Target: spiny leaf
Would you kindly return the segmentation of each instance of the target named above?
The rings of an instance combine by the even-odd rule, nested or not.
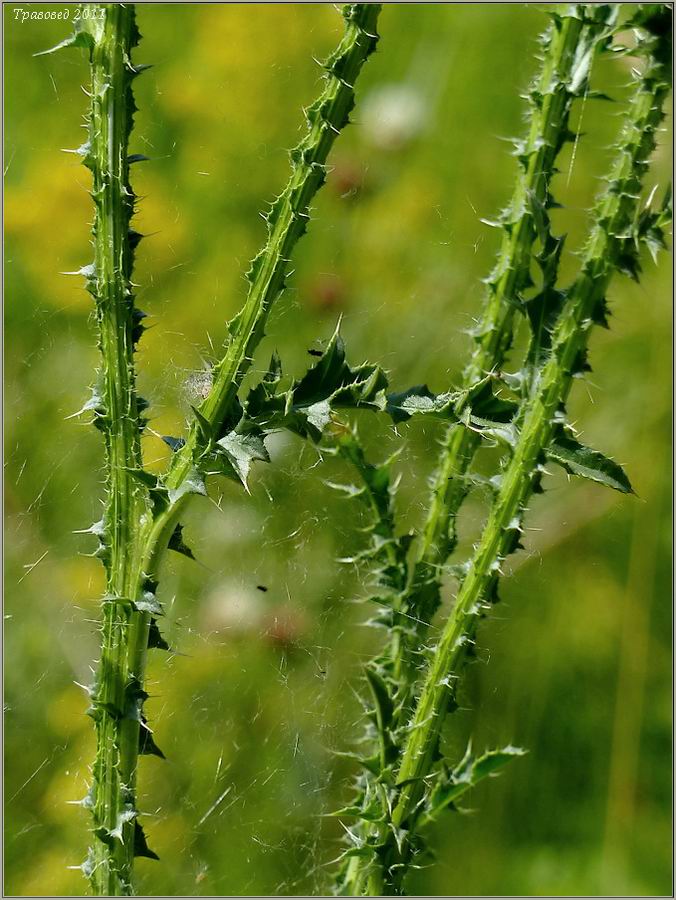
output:
[[[201,439],[204,444],[210,444],[213,438],[213,429],[209,420],[195,407],[191,405],[191,409],[195,417],[197,424],[198,433]]]
[[[241,482],[246,489],[252,463],[256,460],[260,461],[269,462],[270,458],[261,435],[254,433],[242,433],[232,432],[215,442],[224,463],[223,473]]]
[[[387,411],[395,423],[404,421],[415,415],[428,415],[458,421],[455,412],[455,404],[459,396],[457,393],[433,394],[426,385],[421,385],[410,388],[403,392],[387,395]]]
[[[365,676],[371,690],[376,708],[379,728],[382,733],[391,723],[394,708],[387,684],[381,675],[371,666],[365,667]]]
[[[127,468],[127,471],[131,474],[133,478],[141,484],[151,489],[156,489],[159,483],[159,479],[157,475],[140,468],[134,467],[136,468]]]
[[[162,759],[166,759],[164,754],[154,741],[153,734],[148,727],[146,718],[142,715],[141,720],[141,725],[139,731],[139,755],[154,755]]]
[[[376,849],[372,846],[365,845],[363,846],[358,846],[352,847],[344,851],[340,856],[340,860],[347,860],[355,858],[362,858],[373,859],[376,855]]]
[[[516,402],[502,395],[498,391],[506,386],[496,375],[489,374],[477,382],[464,392],[458,393],[464,403],[470,410],[472,417],[483,420],[488,420],[504,424],[512,421],[517,410],[518,406]]]
[[[156,860],[160,858],[154,851],[149,848],[143,829],[136,818],[134,825],[134,848],[133,852],[135,857],[143,857]]]
[[[117,826],[110,833],[111,837],[118,839],[121,842],[123,842],[123,832],[124,826],[135,819],[137,815],[137,811],[132,808],[127,808],[118,814]]]
[[[653,212],[651,205],[654,190],[651,194],[644,209],[640,214],[637,221],[635,231],[637,243],[644,243],[648,249],[654,262],[656,262],[659,252],[666,249],[666,231],[672,220],[672,197],[671,184],[666,189],[663,200],[659,208]]]
[[[353,368],[346,361],[344,343],[337,328],[323,354],[309,370],[285,390],[280,389],[280,372],[277,365],[249,394],[244,405],[246,418],[267,431],[282,428],[316,441],[320,439],[323,431],[330,421],[333,410],[352,408],[384,409],[387,379],[379,367],[366,364]]]
[[[50,49],[33,54],[33,56],[37,57],[51,54],[63,49],[71,47],[80,48],[91,50],[94,45],[94,39],[92,34],[88,31],[78,29],[71,35]]]
[[[105,406],[103,398],[101,394],[101,390],[99,386],[95,386],[91,388],[91,398],[85,402],[81,409],[65,418],[69,419],[77,417],[88,411],[93,411],[102,415],[105,414]]]
[[[455,804],[460,797],[487,777],[494,775],[509,762],[516,757],[524,755],[525,751],[519,748],[508,746],[501,749],[489,751],[478,757],[474,757],[469,746],[463,759],[452,771],[439,774],[427,801],[424,818],[425,822],[433,821],[444,810]]]
[[[384,533],[391,536],[393,527],[393,509],[394,491],[391,480],[391,465],[396,455],[380,464],[376,465],[369,462],[359,441],[356,430],[340,436],[337,441],[338,450],[356,469],[364,484],[362,488],[346,486],[336,486],[353,496],[359,495],[363,496],[365,491],[368,492],[368,498],[377,515],[380,522],[384,527]]]
[[[194,555],[190,548],[185,543],[183,539],[183,528],[181,524],[177,524],[168,543],[168,549],[174,550],[175,552],[180,553],[193,560],[195,559]]]
[[[148,646],[149,649],[161,649],[169,652],[171,648],[162,635],[155,619],[151,618],[149,627]]]
[[[173,504],[185,495],[192,494],[207,496],[207,492],[203,475],[197,468],[193,468],[177,488],[168,490],[169,501]]]
[[[142,612],[147,612],[154,616],[160,616],[164,615],[164,611],[155,594],[157,584],[150,579],[146,579],[142,588],[140,596],[134,602],[136,609]]]
[[[85,878],[91,878],[96,865],[96,858],[94,848],[89,848],[88,851],[87,856],[80,866],[80,868]]]
[[[330,816],[344,818],[355,818],[367,822],[380,822],[385,820],[385,816],[382,807],[375,796],[369,801],[365,801],[364,806],[348,806],[329,814]]]
[[[559,464],[568,472],[600,483],[624,493],[635,493],[625,473],[620,465],[600,452],[589,448],[581,444],[568,432],[560,430],[546,449],[547,458]]]

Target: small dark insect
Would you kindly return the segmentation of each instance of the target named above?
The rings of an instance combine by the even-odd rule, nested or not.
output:
[[[322,351],[315,349],[309,349],[308,352],[310,355],[320,357],[323,355]]]
[[[268,587],[264,585],[260,584],[258,586],[257,584],[257,589],[262,592],[266,592],[268,591]]]

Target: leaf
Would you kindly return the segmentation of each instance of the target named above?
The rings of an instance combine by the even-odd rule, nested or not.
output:
[[[520,748],[508,746],[499,750],[488,751],[474,762],[472,769],[472,775],[473,783],[476,784],[485,778],[495,774],[514,758],[525,755],[526,751]]]
[[[213,438],[213,429],[211,424],[207,418],[195,407],[191,405],[191,409],[196,419],[198,433],[203,443],[208,445]]]
[[[152,731],[148,728],[146,718],[142,714],[141,719],[141,724],[139,730],[139,755],[154,755],[162,759],[166,759],[165,755],[157,745],[154,740]]]
[[[216,442],[219,455],[225,458],[227,465],[223,473],[240,481],[246,489],[252,463],[256,460],[260,461],[269,462],[270,458],[261,435],[254,433],[243,434],[232,432]]]
[[[203,475],[197,469],[193,469],[177,488],[168,490],[168,494],[170,503],[174,504],[185,495],[190,494],[195,494],[207,496],[207,493]]]
[[[169,493],[162,483],[160,477],[141,468],[125,468],[126,471],[141,485],[148,489],[148,494],[152,504],[153,515],[156,516],[166,509],[169,501]]]
[[[512,447],[516,444],[518,433],[514,422],[518,409],[518,404],[514,401],[501,396],[495,391],[501,386],[506,387],[505,383],[493,374],[489,374],[466,391],[462,401],[463,407],[460,418],[463,424],[490,441],[496,441]]]
[[[383,372],[378,367],[367,365],[352,368],[346,361],[344,343],[340,334],[338,325],[324,353],[293,388],[293,397],[294,403],[301,406],[312,405],[327,400],[334,400],[338,405],[349,406],[368,403],[375,400],[378,408],[382,407],[382,400],[377,396],[386,387],[386,380]]]
[[[69,47],[82,48],[91,50],[94,45],[94,39],[92,34],[84,30],[77,30],[71,35],[50,49],[33,54],[34,57],[48,55]]]
[[[87,856],[80,866],[75,868],[80,868],[85,878],[90,878],[95,870],[96,866],[96,855],[93,848],[89,848],[88,851]]]
[[[471,410],[468,409],[463,417],[463,421],[465,425],[481,435],[481,437],[491,442],[495,442],[504,444],[509,447],[515,447],[519,436],[516,425],[510,422],[504,422],[481,418],[471,415]]]
[[[159,856],[149,848],[143,829],[137,819],[135,820],[134,841],[134,857],[143,857],[151,859],[159,860]]]
[[[536,258],[542,272],[543,282],[540,292],[525,303],[525,310],[531,330],[531,338],[526,356],[526,363],[532,367],[538,366],[551,346],[551,337],[554,326],[567,297],[566,292],[557,288],[560,261],[566,238],[558,238],[548,235],[543,250]]]
[[[66,420],[75,418],[88,411],[92,411],[100,415],[105,415],[106,410],[103,398],[101,394],[101,389],[97,386],[91,387],[91,396],[78,411],[66,417]]]
[[[168,548],[180,553],[193,560],[195,559],[194,555],[190,548],[185,543],[183,539],[183,528],[181,524],[177,524],[168,543]]]
[[[383,810],[377,802],[373,801],[368,807],[350,806],[340,809],[327,815],[334,817],[356,818],[368,822],[375,822],[384,821],[384,817]]]
[[[367,757],[363,757],[356,753],[340,751],[332,751],[333,755],[356,762],[359,765],[375,776],[380,776],[382,769],[380,756],[377,754]]]
[[[363,793],[359,798],[357,802],[358,805],[348,806],[329,814],[334,817],[347,817],[361,819],[362,821],[373,822],[384,821],[385,818],[383,806],[379,799],[377,789],[373,789],[367,784]]]
[[[137,610],[143,612],[147,612],[154,616],[159,616],[164,615],[164,611],[161,605],[155,595],[156,584],[152,581],[149,586],[144,586],[140,598],[134,601],[134,605]]]
[[[433,394],[425,384],[409,388],[405,392],[389,394],[387,398],[387,411],[395,423],[404,421],[415,415],[426,414],[444,419],[457,420],[455,412],[455,405],[460,395],[450,392],[437,395]]]
[[[340,859],[342,860],[354,858],[375,858],[376,852],[375,848],[369,845],[365,845],[363,846],[358,846],[352,847],[342,853]]]
[[[134,821],[138,814],[133,805],[128,803],[124,807],[118,814],[116,826],[110,833],[110,837],[118,840],[123,844],[123,833],[124,825]]]
[[[136,481],[152,490],[157,489],[159,481],[158,476],[141,468],[125,468],[132,476]]]
[[[487,751],[480,757],[474,757],[469,745],[465,755],[459,764],[451,771],[445,770],[439,773],[437,781],[430,794],[424,818],[425,823],[432,821],[444,810],[448,808],[464,794],[484,779],[495,774],[510,761],[514,758],[524,755],[525,751],[519,748],[508,746],[498,750]]]
[[[339,451],[355,468],[364,483],[364,487],[331,485],[335,488],[342,490],[352,496],[363,496],[367,491],[370,501],[377,511],[380,520],[387,520],[388,525],[393,525],[392,518],[392,507],[394,490],[391,485],[390,468],[393,457],[378,465],[372,464],[366,459],[364,451],[355,432],[351,432],[340,437],[337,442]],[[387,527],[387,532],[391,534],[391,527]]]
[[[170,651],[171,648],[162,635],[158,626],[156,619],[151,618],[149,627],[148,644],[148,649],[159,649],[167,651]]]
[[[466,392],[465,401],[471,409],[472,416],[481,419],[499,423],[509,423],[515,416],[518,406],[513,400],[507,399],[496,393],[497,388],[506,387],[495,375],[491,374],[477,382]]]
[[[370,546],[355,557],[378,562],[381,566],[376,572],[379,586],[398,591],[403,589],[407,579],[407,557],[412,538],[411,534],[396,535],[394,500],[397,485],[391,483],[391,464],[397,453],[377,466],[368,461],[355,431],[343,435],[337,440],[338,450],[356,469],[363,483],[362,489],[355,487],[347,490],[351,495],[358,497],[368,505],[373,515],[372,525],[367,529],[372,537]]]
[[[278,361],[274,356],[269,374],[249,393],[245,405],[246,417],[267,431],[283,428],[317,442],[330,421],[334,410],[352,408],[384,409],[387,378],[379,367],[367,364],[353,368],[346,361],[344,344],[337,328],[323,353],[312,367],[286,390],[280,388],[281,374]]]
[[[141,723],[144,719],[142,711],[143,706],[149,695],[143,688],[140,682],[137,678],[133,678],[126,686],[125,691],[125,702],[124,717],[131,720]]]
[[[587,447],[580,443],[568,433],[560,430],[546,450],[546,457],[562,466],[569,473],[584,477],[602,484],[624,493],[635,493],[625,473],[620,465],[600,452]]]
[[[379,729],[382,733],[389,726],[392,720],[394,709],[393,702],[387,684],[380,674],[371,666],[365,667],[365,675],[373,696],[375,705]]]
[[[657,263],[658,253],[667,248],[666,237],[667,230],[672,220],[672,207],[671,184],[666,189],[662,203],[658,209],[653,211],[651,207],[654,194],[656,189],[652,192],[643,210],[638,216],[635,228],[635,238],[637,243],[643,242],[648,249],[654,262]]]

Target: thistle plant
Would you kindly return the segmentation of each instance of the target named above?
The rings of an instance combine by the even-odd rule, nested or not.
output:
[[[169,649],[157,624],[163,610],[157,596],[161,562],[167,549],[190,554],[182,538],[180,517],[191,495],[206,494],[205,477],[216,473],[245,483],[253,460],[268,460],[263,437],[269,428],[287,427],[316,439],[329,420],[329,405],[367,405],[383,390],[382,376],[375,367],[349,368],[338,334],[305,377],[282,390],[280,365],[276,356],[264,381],[241,403],[237,395],[264,333],[270,310],[284,290],[291,254],[307,227],[313,198],[326,179],[326,159],[354,104],[354,82],[377,41],[378,4],[344,6],[345,34],[325,65],[325,85],[319,97],[305,112],[308,132],[290,155],[292,174],[286,187],[266,213],[267,241],[247,272],[248,292],[240,313],[228,324],[229,336],[222,357],[213,369],[213,386],[197,408],[186,438],[164,437],[173,452],[168,472],[160,478],[144,469],[140,441],[147,405],[136,393],[134,350],[142,335],[144,314],[135,306],[132,277],[134,251],[142,236],[131,227],[136,200],[129,178],[130,166],[144,157],[128,153],[134,113],[133,80],[148,67],[131,61],[139,37],[133,4],[84,5],[76,33],[53,49],[82,46],[89,54],[91,77],[88,140],[76,151],[92,174],[94,261],[80,270],[94,299],[102,361],[97,382],[81,413],[92,413],[94,425],[103,433],[106,452],[106,499],[103,519],[88,530],[100,540],[97,552],[106,569],[106,591],[102,600],[101,655],[94,684],[88,688],[97,741],[92,784],[83,805],[91,810],[93,843],[82,868],[97,895],[131,895],[134,857],[159,858],[149,847],[138,817],[136,782],[139,753],[163,756],[144,716],[144,675],[148,649]]]
[[[354,433],[341,439],[340,450],[357,468],[363,486],[353,490],[366,500],[374,514],[372,545],[364,554],[377,562],[378,603],[382,611],[375,622],[388,628],[389,642],[365,673],[373,700],[369,712],[374,754],[363,758],[354,802],[336,814],[356,820],[338,874],[338,892],[349,895],[402,894],[405,877],[424,847],[422,830],[444,810],[453,808],[464,793],[522,751],[512,746],[475,756],[470,749],[457,765],[443,758],[440,739],[446,716],[456,708],[462,668],[475,651],[477,625],[497,599],[497,586],[505,558],[519,548],[524,518],[533,494],[539,492],[548,461],[628,494],[631,485],[618,463],[580,444],[566,418],[566,401],[574,379],[588,371],[587,346],[594,325],[607,325],[606,291],[615,272],[639,278],[639,249],[644,242],[654,254],[664,243],[663,230],[670,220],[669,196],[659,211],[640,208],[640,194],[669,87],[670,13],[666,7],[643,7],[631,24],[639,29],[638,55],[643,57],[605,189],[592,212],[592,227],[583,252],[579,275],[565,291],[558,286],[558,266],[564,239],[552,236],[548,211],[554,204],[549,185],[560,146],[572,137],[567,125],[572,101],[583,92],[589,97],[588,81],[594,54],[608,46],[618,14],[616,6],[577,6],[555,19],[545,39],[542,71],[529,97],[531,112],[529,135],[517,151],[522,168],[511,204],[498,222],[505,232],[496,267],[488,279],[488,296],[462,391],[436,396],[406,398],[398,406],[451,419],[432,486],[427,519],[411,553],[412,534],[397,536],[389,462],[376,466],[367,461]],[[438,606],[444,565],[457,543],[455,520],[468,490],[477,484],[490,492],[492,502],[482,533],[469,560],[454,569],[460,584],[451,613],[434,644],[427,631]],[[504,372],[517,313],[528,321],[531,339],[520,370],[512,375]],[[490,479],[469,470],[477,448],[485,442],[503,449],[500,470]],[[530,274],[533,259],[542,272],[542,287],[533,295]]]
[[[266,213],[267,240],[246,274],[247,293],[239,313],[228,324],[228,338],[195,403],[186,435],[162,437],[173,453],[161,477],[145,469],[141,446],[148,405],[136,392],[134,351],[143,334],[144,314],[135,305],[132,271],[135,251],[142,237],[131,224],[137,203],[130,181],[130,166],[146,157],[129,152],[134,112],[133,81],[147,67],[131,60],[139,40],[133,4],[89,4],[83,8],[78,31],[53,50],[75,45],[88,51],[91,73],[88,139],[76,152],[92,174],[94,261],[80,270],[94,299],[101,361],[90,399],[82,407],[105,438],[106,496],[103,519],[91,527],[107,576],[101,616],[101,653],[94,684],[88,688],[97,744],[90,790],[82,803],[92,814],[92,846],[82,868],[97,895],[132,895],[134,857],[156,858],[140,825],[136,783],[139,755],[163,756],[144,714],[147,650],[170,649],[158,625],[164,612],[157,593],[166,550],[192,555],[183,538],[181,518],[193,495],[206,495],[209,476],[225,476],[245,486],[253,463],[269,461],[265,437],[280,428],[337,450],[357,472],[361,483],[346,490],[366,502],[373,518],[372,542],[363,555],[376,564],[378,625],[386,627],[387,643],[365,672],[370,692],[370,753],[362,758],[355,798],[339,815],[357,822],[347,830],[352,844],[341,858],[336,890],[346,895],[400,894],[424,847],[424,827],[521,751],[511,746],[475,755],[470,748],[458,763],[443,759],[440,740],[446,716],[455,708],[463,668],[474,651],[478,623],[495,601],[504,559],[518,548],[525,514],[550,461],[628,494],[631,483],[617,463],[579,443],[564,409],[574,379],[588,371],[587,344],[594,324],[607,325],[606,291],[615,272],[640,275],[639,249],[644,244],[654,253],[662,246],[670,209],[641,208],[640,195],[668,87],[668,8],[644,7],[635,19],[642,61],[605,191],[595,206],[578,276],[563,290],[558,271],[565,240],[551,233],[552,181],[563,145],[577,139],[570,127],[571,110],[579,97],[607,99],[590,89],[594,59],[612,46],[618,23],[618,6],[576,5],[556,13],[542,43],[542,66],[528,94],[529,118],[525,139],[515,142],[519,171],[511,203],[494,224],[503,231],[498,260],[486,283],[486,304],[474,333],[474,349],[459,388],[436,395],[423,386],[388,394],[388,377],[376,364],[349,365],[338,328],[315,364],[299,379],[288,381],[276,353],[260,381],[246,391],[242,385],[265,332],[271,308],[284,292],[292,254],[309,221],[312,201],[326,179],[329,152],[352,111],[355,81],[377,42],[378,3],[344,6],[345,34],[325,64],[325,82],[319,98],[306,111],[307,133],[290,155],[292,177]],[[425,523],[418,534],[399,534],[391,462],[372,463],[339,411],[359,408],[387,414],[396,424],[422,414],[443,419],[446,429],[432,483]],[[492,506],[470,559],[454,568],[459,586],[451,614],[436,638],[431,630],[449,560],[457,544],[456,518],[468,493],[477,486],[489,494]],[[503,450],[498,470],[490,479],[471,471],[476,452],[486,444]],[[519,368],[511,353],[514,331],[521,320],[530,328],[530,342]],[[539,267],[541,285],[532,284],[533,267]]]

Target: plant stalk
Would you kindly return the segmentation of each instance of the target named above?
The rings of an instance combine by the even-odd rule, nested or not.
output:
[[[91,714],[95,721],[97,748],[90,799],[95,839],[85,866],[96,895],[130,895],[137,822],[135,801],[140,722],[137,689],[141,675],[131,663],[129,649],[142,615],[134,609],[141,551],[138,523],[148,507],[145,492],[130,472],[141,467],[140,410],[135,385],[134,355],[135,319],[131,277],[134,258],[130,229],[135,197],[130,186],[128,143],[135,109],[131,84],[136,74],[131,63],[131,52],[138,39],[132,5],[110,4],[84,7],[92,15],[88,22],[91,75],[91,108],[89,116],[89,142],[84,149],[84,162],[92,170],[95,217],[93,229],[95,256],[88,278],[89,289],[94,294],[102,363],[100,374],[100,404],[95,411],[95,424],[103,432],[106,452],[107,493],[101,540],[107,575],[103,610],[101,656],[91,698]]]
[[[343,7],[346,29],[340,44],[324,65],[327,75],[324,91],[306,112],[309,130],[299,145],[290,152],[292,175],[287,187],[272,205],[267,217],[268,242],[254,260],[248,273],[249,289],[243,308],[229,325],[230,339],[224,356],[214,368],[214,381],[211,391],[198,409],[216,438],[236,422],[237,394],[258,345],[264,336],[266,323],[272,305],[285,289],[290,259],[296,244],[307,228],[312,200],[325,181],[328,155],[339,133],[348,122],[354,103],[354,85],[364,63],[374,51],[378,39],[377,24],[381,4],[351,4]],[[149,524],[144,539],[145,547],[144,568],[147,573],[154,573],[190,492],[180,490],[199,462],[205,448],[199,424],[194,423],[183,447],[174,454],[163,485],[175,495],[164,511]]]
[[[446,711],[455,700],[458,680],[468,652],[474,643],[477,624],[499,574],[502,561],[514,548],[514,531],[519,528],[533,490],[538,488],[545,451],[560,420],[581,353],[585,353],[593,325],[603,320],[606,292],[615,270],[637,273],[637,242],[635,228],[639,212],[639,195],[669,88],[668,69],[651,57],[631,100],[615,160],[608,178],[609,186],[594,210],[594,224],[585,250],[581,272],[569,291],[553,332],[550,355],[532,382],[529,395],[524,398],[519,418],[518,439],[501,478],[500,487],[448,621],[435,648],[408,731],[408,736],[396,779],[398,794],[391,818],[393,830],[403,829],[399,847],[393,838],[382,850],[383,869],[368,874],[369,891],[377,889],[384,893],[399,893],[406,864],[396,867],[408,855],[408,837],[425,802],[426,780],[433,768]]]
[[[326,179],[326,159],[354,104],[354,82],[377,42],[378,4],[349,4],[342,11],[346,22],[345,36],[325,64],[326,84],[320,97],[306,112],[309,132],[291,154],[292,174],[289,184],[267,213],[268,241],[247,274],[250,286],[243,309],[229,325],[230,337],[225,354],[214,370],[214,384],[185,440],[174,455],[167,475],[159,480],[143,470],[140,439],[143,404],[135,391],[134,347],[140,336],[142,314],[135,310],[131,279],[134,249],[140,238],[130,227],[135,198],[129,182],[128,144],[135,108],[131,84],[143,68],[132,65],[131,53],[138,40],[133,4],[90,4],[84,7],[76,32],[57,47],[80,46],[89,49],[92,84],[88,142],[77,151],[93,175],[95,262],[82,270],[95,301],[102,361],[100,382],[84,409],[93,411],[95,425],[105,434],[107,495],[104,519],[89,530],[100,538],[99,552],[107,571],[103,612],[101,657],[94,686],[89,690],[97,740],[92,787],[83,804],[92,810],[95,841],[82,868],[98,896],[131,895],[134,856],[158,857],[147,846],[136,809],[136,780],[139,752],[161,753],[149,737],[143,712],[145,663],[149,645],[167,647],[153,638],[154,616],[162,611],[155,597],[160,564],[190,493],[204,493],[205,459],[216,439],[230,432],[242,411],[236,396],[263,334],[271,306],[283,291],[292,251],[308,225],[312,200]]]
[[[463,377],[463,386],[469,389],[486,375],[501,370],[512,343],[515,315],[523,309],[526,294],[532,286],[531,267],[534,256],[544,258],[551,250],[547,211],[554,203],[551,191],[557,158],[565,143],[575,138],[568,125],[574,100],[585,93],[595,55],[606,39],[616,16],[616,8],[577,4],[557,14],[543,41],[545,48],[541,71],[527,97],[530,107],[530,125],[526,139],[516,147],[520,170],[510,205],[497,222],[504,232],[497,262],[487,280],[487,295],[482,317],[474,331],[475,347]],[[416,663],[415,647],[419,646],[439,602],[440,568],[452,553],[457,543],[456,518],[469,489],[466,474],[481,441],[477,432],[461,425],[451,425],[446,431],[437,468],[432,477],[429,507],[407,595],[403,600],[405,611],[414,610],[417,623],[414,633],[413,649],[403,640],[394,649],[395,677],[403,678],[406,668]]]
[[[510,204],[496,224],[502,228],[502,240],[496,264],[487,281],[487,297],[482,317],[474,333],[475,345],[471,360],[464,373],[464,388],[469,389],[489,373],[500,369],[511,346],[515,314],[523,309],[525,295],[532,286],[531,267],[537,248],[543,260],[552,249],[546,210],[554,203],[551,191],[556,161],[563,146],[574,137],[568,126],[574,101],[586,91],[595,54],[606,39],[616,14],[614,8],[573,5],[555,16],[542,41],[544,52],[541,69],[526,97],[529,103],[529,127],[525,139],[516,143],[519,171]],[[425,633],[439,604],[441,568],[457,544],[455,519],[470,487],[465,476],[482,438],[477,432],[458,424],[447,427],[438,465],[432,477],[429,507],[422,535],[415,544],[413,564],[409,566],[408,582],[396,598],[389,646],[378,661],[394,683],[397,723],[403,725],[411,712],[412,692],[417,679]],[[380,869],[369,870],[362,859],[354,856],[346,866],[341,889],[347,894],[363,894],[366,876],[377,880],[368,887],[368,894],[380,892]],[[361,822],[356,830],[365,838],[377,827]],[[458,419],[462,413],[462,402],[456,409]],[[365,800],[363,790],[358,802]]]

